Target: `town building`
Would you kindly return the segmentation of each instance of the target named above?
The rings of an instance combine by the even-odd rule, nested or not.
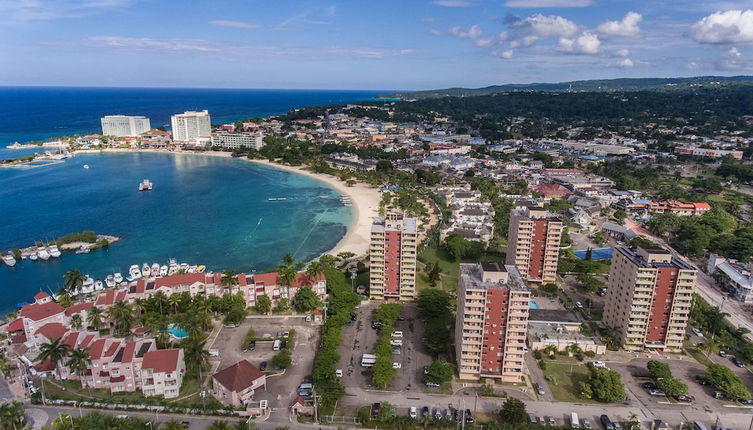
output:
[[[230,366],[218,372],[213,375],[213,384],[212,393],[219,401],[225,405],[237,408],[243,407],[252,401],[256,390],[260,388],[266,388],[266,377],[264,373],[255,366],[246,360],[242,360],[237,363]]]
[[[521,382],[523,376],[525,345],[529,311],[530,292],[516,266],[496,263],[460,264],[460,283],[459,281],[455,330],[456,356],[458,360],[458,371],[460,379],[477,380],[484,378],[492,378],[515,383]]]
[[[685,147],[678,147],[680,146],[674,148],[674,152],[677,154],[689,155],[699,157],[720,158],[731,157],[738,160],[742,159],[744,154],[743,151],[735,150],[727,150],[711,148],[705,148],[689,146]]]
[[[19,313],[18,318],[9,323],[6,329],[9,333],[17,332],[22,333],[18,339],[24,342],[29,341],[33,342],[37,346],[44,341],[37,343],[37,339],[42,341],[42,337],[35,337],[39,329],[48,324],[67,324],[67,319],[65,313],[65,309],[57,303],[53,301],[51,295],[41,292],[34,296],[34,303],[23,305]]]
[[[753,266],[750,262],[740,262],[734,259],[725,258],[715,254],[711,253],[707,265],[707,273],[713,276],[724,289],[733,294],[736,299],[744,303],[749,304],[753,303]]]
[[[174,398],[178,396],[185,371],[184,353],[182,349],[149,350],[144,356],[140,371],[142,390],[145,396],[161,395],[165,398]]]
[[[604,325],[617,329],[623,348],[630,350],[667,350],[674,351],[681,350],[690,311],[696,275],[696,269],[667,250],[659,248],[639,248],[635,250],[624,247],[615,247],[613,254],[603,317]]]
[[[414,299],[416,294],[416,261],[418,240],[417,233],[417,220],[413,218],[405,218],[403,214],[389,213],[384,217],[375,218],[371,228],[370,251],[370,297],[377,300],[398,301],[410,301]]]
[[[187,111],[182,114],[176,114],[171,117],[171,128],[174,142],[183,144],[194,143],[202,138],[206,139],[210,139],[211,135],[211,120],[208,110],[201,111]]]
[[[582,321],[573,311],[557,309],[530,309],[527,335],[528,345],[531,350],[542,350],[552,346],[558,351],[567,351],[571,346],[576,345],[584,352],[592,351],[597,354],[604,354],[607,346],[596,338],[584,335],[581,330]]]
[[[251,149],[260,150],[264,145],[263,135],[261,132],[251,133],[216,132],[211,135],[212,146],[218,146],[224,149],[238,150],[239,149]]]
[[[511,213],[509,225],[506,263],[516,266],[525,280],[531,282],[544,283],[555,282],[559,253],[559,248],[563,227],[562,223],[543,207],[532,204],[525,204],[515,208]]]
[[[150,120],[143,116],[109,115],[101,118],[102,133],[104,136],[125,137],[136,137],[150,130]]]

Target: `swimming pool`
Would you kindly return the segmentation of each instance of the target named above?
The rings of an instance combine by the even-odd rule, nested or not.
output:
[[[167,329],[174,338],[178,339],[182,339],[187,337],[187,333],[186,330],[185,330],[180,327],[173,324],[169,324]]]
[[[530,300],[529,303],[529,308],[532,309],[538,309],[540,308],[538,303],[534,300]]]
[[[592,253],[591,258],[593,260],[603,260],[612,258],[612,252],[613,252],[612,248],[603,248],[599,249],[592,249]],[[585,259],[586,253],[586,249],[581,251],[574,251],[575,256],[581,259]]]

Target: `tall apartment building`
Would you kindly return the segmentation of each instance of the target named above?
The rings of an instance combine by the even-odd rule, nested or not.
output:
[[[128,137],[135,137],[150,130],[150,120],[143,116],[109,115],[101,118],[102,132],[103,136]]]
[[[511,213],[509,225],[506,264],[516,265],[524,280],[531,282],[544,283],[555,282],[559,253],[560,242],[563,229],[562,223],[542,207],[531,204],[526,204],[515,208]]]
[[[202,111],[187,111],[182,114],[176,114],[171,117],[173,140],[178,143],[187,143],[202,138],[211,139],[211,121],[209,113],[206,109]]]
[[[264,146],[263,135],[261,132],[253,133],[240,133],[218,132],[212,134],[212,145],[221,147],[224,149],[239,149],[246,148],[259,150]]]
[[[415,281],[416,270],[417,230],[417,220],[413,218],[404,218],[403,214],[390,213],[383,217],[375,217],[371,230],[370,251],[370,295],[372,299],[392,301],[410,301],[414,299],[416,294]]]
[[[617,328],[623,348],[630,350],[652,349],[657,350],[677,350],[681,349],[691,307],[697,269],[664,249],[631,249],[617,246],[613,253],[603,319],[605,325]]]
[[[479,264],[461,264],[456,316],[456,326],[455,341],[459,375],[460,379],[478,380],[482,378],[493,378],[508,382],[520,382],[523,375],[526,335],[528,323],[530,291],[515,265],[503,265],[499,263],[481,263]]]

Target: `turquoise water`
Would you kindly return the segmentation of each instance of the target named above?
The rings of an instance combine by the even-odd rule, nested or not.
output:
[[[180,327],[172,324],[169,324],[167,329],[170,334],[174,337],[178,339],[182,339],[188,336],[187,331]]]
[[[0,311],[8,311],[40,290],[55,291],[63,285],[63,273],[75,268],[100,280],[110,273],[119,272],[126,276],[130,265],[148,263],[166,264],[170,258],[195,265],[204,264],[211,270],[261,271],[277,266],[282,256],[289,251],[299,261],[310,260],[332,248],[343,236],[352,218],[351,208],[342,206],[337,199],[318,197],[324,195],[335,197],[340,193],[320,181],[301,175],[236,159],[186,154],[123,153],[119,154],[82,154],[56,165],[32,169],[0,169],[0,250],[29,246],[36,240],[52,240],[67,233],[88,230],[124,238],[107,249],[79,255],[67,252],[60,258],[42,262],[22,261],[13,268],[0,266]],[[152,192],[138,192],[138,183],[147,177],[155,184]],[[287,197],[286,201],[267,201],[272,197]]]
[[[532,301],[529,301],[529,308],[532,309],[539,309],[540,307],[538,303],[534,300],[530,300]]]
[[[612,248],[602,248],[600,249],[592,249],[592,260],[598,260],[611,259],[613,251]],[[584,259],[586,255],[586,249],[581,251],[575,251],[574,254],[577,258]]]

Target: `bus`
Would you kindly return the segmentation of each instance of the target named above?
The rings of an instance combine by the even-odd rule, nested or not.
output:
[[[570,418],[571,428],[576,429],[580,428],[580,425],[577,413],[573,412],[572,411]]]
[[[376,361],[376,355],[372,354],[363,354],[362,357],[361,366],[364,367],[368,368],[373,367]]]

